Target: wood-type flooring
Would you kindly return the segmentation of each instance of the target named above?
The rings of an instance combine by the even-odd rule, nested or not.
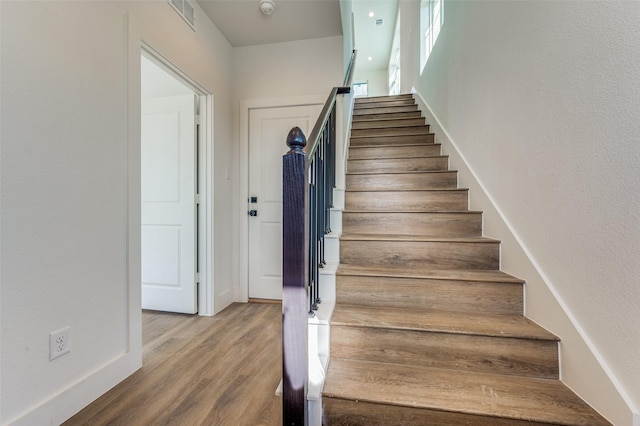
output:
[[[162,425],[197,426],[201,425],[240,426],[258,425],[273,426],[282,424],[282,399],[274,394],[281,377],[281,306],[276,304],[235,303],[214,317],[206,317],[143,311],[143,367],[64,423],[64,426],[107,425],[139,426]]]

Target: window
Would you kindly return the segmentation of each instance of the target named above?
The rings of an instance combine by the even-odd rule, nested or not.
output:
[[[421,69],[423,70],[426,63],[439,35],[444,22],[444,0],[421,0],[420,20],[421,26]]]
[[[353,86],[353,90],[354,96],[359,97],[363,97],[368,95],[368,82],[361,82],[359,83],[354,83]]]
[[[393,41],[392,46],[388,71],[388,75],[389,95],[395,95],[400,93],[400,12],[398,12],[398,18],[396,24],[396,28]]]

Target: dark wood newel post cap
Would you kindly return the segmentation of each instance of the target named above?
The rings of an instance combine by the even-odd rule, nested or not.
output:
[[[301,151],[305,147],[307,142],[304,134],[302,130],[298,127],[292,128],[287,137],[286,142],[287,146],[289,147],[291,151]]]

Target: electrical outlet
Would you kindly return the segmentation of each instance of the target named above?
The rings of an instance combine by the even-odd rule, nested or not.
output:
[[[50,349],[50,361],[55,359],[62,355],[70,352],[70,325],[64,328],[50,333],[49,337]]]

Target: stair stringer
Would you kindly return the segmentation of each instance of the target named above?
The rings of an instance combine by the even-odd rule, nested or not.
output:
[[[322,426],[322,392],[328,365],[330,350],[330,323],[336,300],[336,272],[339,265],[339,240],[342,229],[342,211],[344,207],[344,189],[334,189],[334,206],[331,210],[332,233],[325,236],[325,256],[327,263],[320,271],[320,294],[322,301],[315,316],[310,318],[308,323],[309,355],[309,382],[307,396],[309,426]]]
[[[613,424],[631,425],[638,416],[619,382],[557,292],[552,284],[512,227],[503,212],[495,202],[457,147],[455,143],[423,98],[412,88],[414,98],[436,138],[436,142],[442,145],[442,155],[448,155],[451,169],[458,170],[458,186],[469,188],[469,209],[483,211],[483,234],[501,241],[501,270],[514,276],[525,278],[524,312],[527,317],[561,338],[559,346],[560,379],[579,396]]]

